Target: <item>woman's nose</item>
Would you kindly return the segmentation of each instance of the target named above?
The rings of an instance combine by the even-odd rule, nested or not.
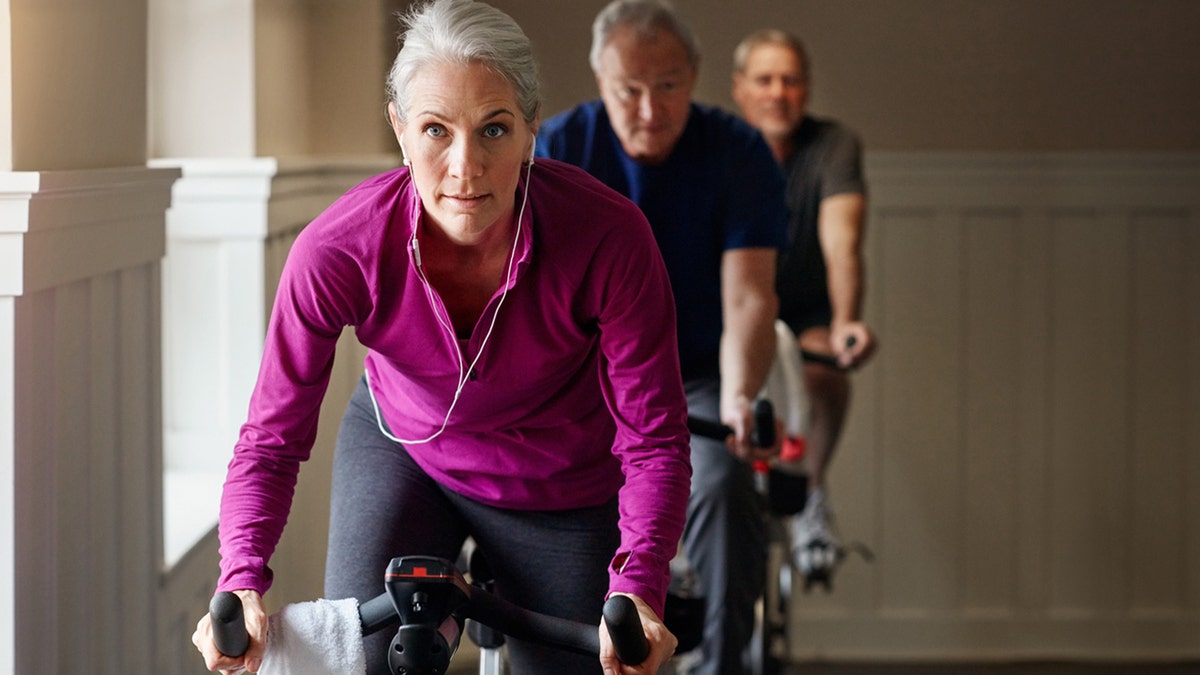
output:
[[[448,170],[451,175],[457,177],[470,177],[478,175],[481,171],[481,150],[471,139],[459,139],[453,142],[448,150]]]

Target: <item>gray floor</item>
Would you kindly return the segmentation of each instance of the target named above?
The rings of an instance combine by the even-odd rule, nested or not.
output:
[[[1200,675],[1200,663],[1091,663],[1029,662],[1010,664],[854,664],[798,664],[785,671],[787,675],[1027,675]]]
[[[893,663],[800,663],[789,666],[781,675],[1200,675],[1200,662],[1174,663],[1090,663],[1058,662],[982,663]],[[478,650],[465,638],[447,675],[475,675],[478,671]]]
[[[1028,661],[1013,663],[955,663],[941,662],[919,663],[912,662],[894,663],[836,663],[820,662],[791,664],[779,675],[1200,675],[1200,662],[1151,662],[1129,663],[1098,662]],[[477,675],[479,667],[478,648],[465,637],[446,675]]]

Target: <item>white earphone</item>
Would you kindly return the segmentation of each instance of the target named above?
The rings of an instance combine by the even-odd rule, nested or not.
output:
[[[495,327],[497,318],[508,293],[508,283],[516,260],[523,219],[528,201],[531,171],[536,150],[536,137],[534,137],[530,152],[521,206],[517,214],[513,245],[509,255],[503,290],[491,318],[490,322],[474,359],[467,365],[460,348],[457,355],[459,368],[458,382],[446,413],[439,428],[424,439],[401,439],[390,433],[384,424],[381,412],[373,390],[369,375],[364,371],[368,393],[372,403],[378,427],[382,435],[394,442],[404,444],[423,444],[434,440],[444,432],[461,395],[488,343]],[[455,333],[448,317],[441,316],[433,296],[434,292],[422,268],[415,230],[410,243],[417,266],[417,271],[425,287],[426,295],[438,323],[455,339]],[[411,166],[404,145],[400,142],[404,166]]]

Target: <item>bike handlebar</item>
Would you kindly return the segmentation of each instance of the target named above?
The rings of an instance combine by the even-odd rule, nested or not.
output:
[[[503,627],[502,632],[507,636],[598,657],[600,648],[597,626],[550,616],[527,610],[475,586],[470,586],[468,601],[463,610],[463,618],[469,618],[494,628]],[[627,596],[615,595],[607,600],[602,611],[618,658],[623,663],[634,665],[644,662],[649,653],[649,647],[635,603]],[[232,592],[216,593],[210,604],[214,641],[221,653],[234,658],[242,656],[248,647],[249,637],[245,629],[241,599]],[[360,623],[364,637],[397,624],[401,621],[387,592],[359,605]]]
[[[754,427],[751,432],[751,444],[760,448],[768,448],[774,445],[776,428],[774,410],[770,401],[766,399],[757,399],[754,404],[753,414],[754,418]],[[688,430],[694,435],[700,436],[715,440],[723,440],[736,432],[730,427],[722,423],[710,420],[688,416],[687,421]]]
[[[842,365],[835,355],[815,352],[805,349],[799,349],[801,359],[805,362],[817,363],[839,371],[847,371],[851,369]],[[846,347],[850,348],[857,344],[857,339],[852,335],[846,340]]]
[[[614,594],[604,604],[603,615],[617,657],[622,663],[635,665],[643,663],[649,656],[650,648],[635,603],[628,597]]]
[[[209,605],[214,641],[219,651],[226,656],[237,658],[245,654],[249,646],[249,636],[245,626],[242,601],[240,597],[230,591],[223,591],[214,595]]]
[[[586,655],[599,656],[600,646],[597,626],[546,615],[527,610],[476,587],[472,587],[465,617],[494,628],[502,626],[504,635],[516,639],[535,642]],[[649,654],[649,647],[635,603],[626,596],[614,595],[604,603],[603,615],[618,658],[623,663],[634,665],[642,663]]]

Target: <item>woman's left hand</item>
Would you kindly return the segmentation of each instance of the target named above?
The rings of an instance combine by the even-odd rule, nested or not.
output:
[[[643,663],[638,665],[622,664],[617,658],[606,624],[602,621],[600,628],[600,659],[604,675],[654,675],[662,665],[672,657],[678,644],[676,637],[670,632],[651,608],[640,598],[632,594],[618,593],[632,599],[637,609],[650,649],[649,655]]]

